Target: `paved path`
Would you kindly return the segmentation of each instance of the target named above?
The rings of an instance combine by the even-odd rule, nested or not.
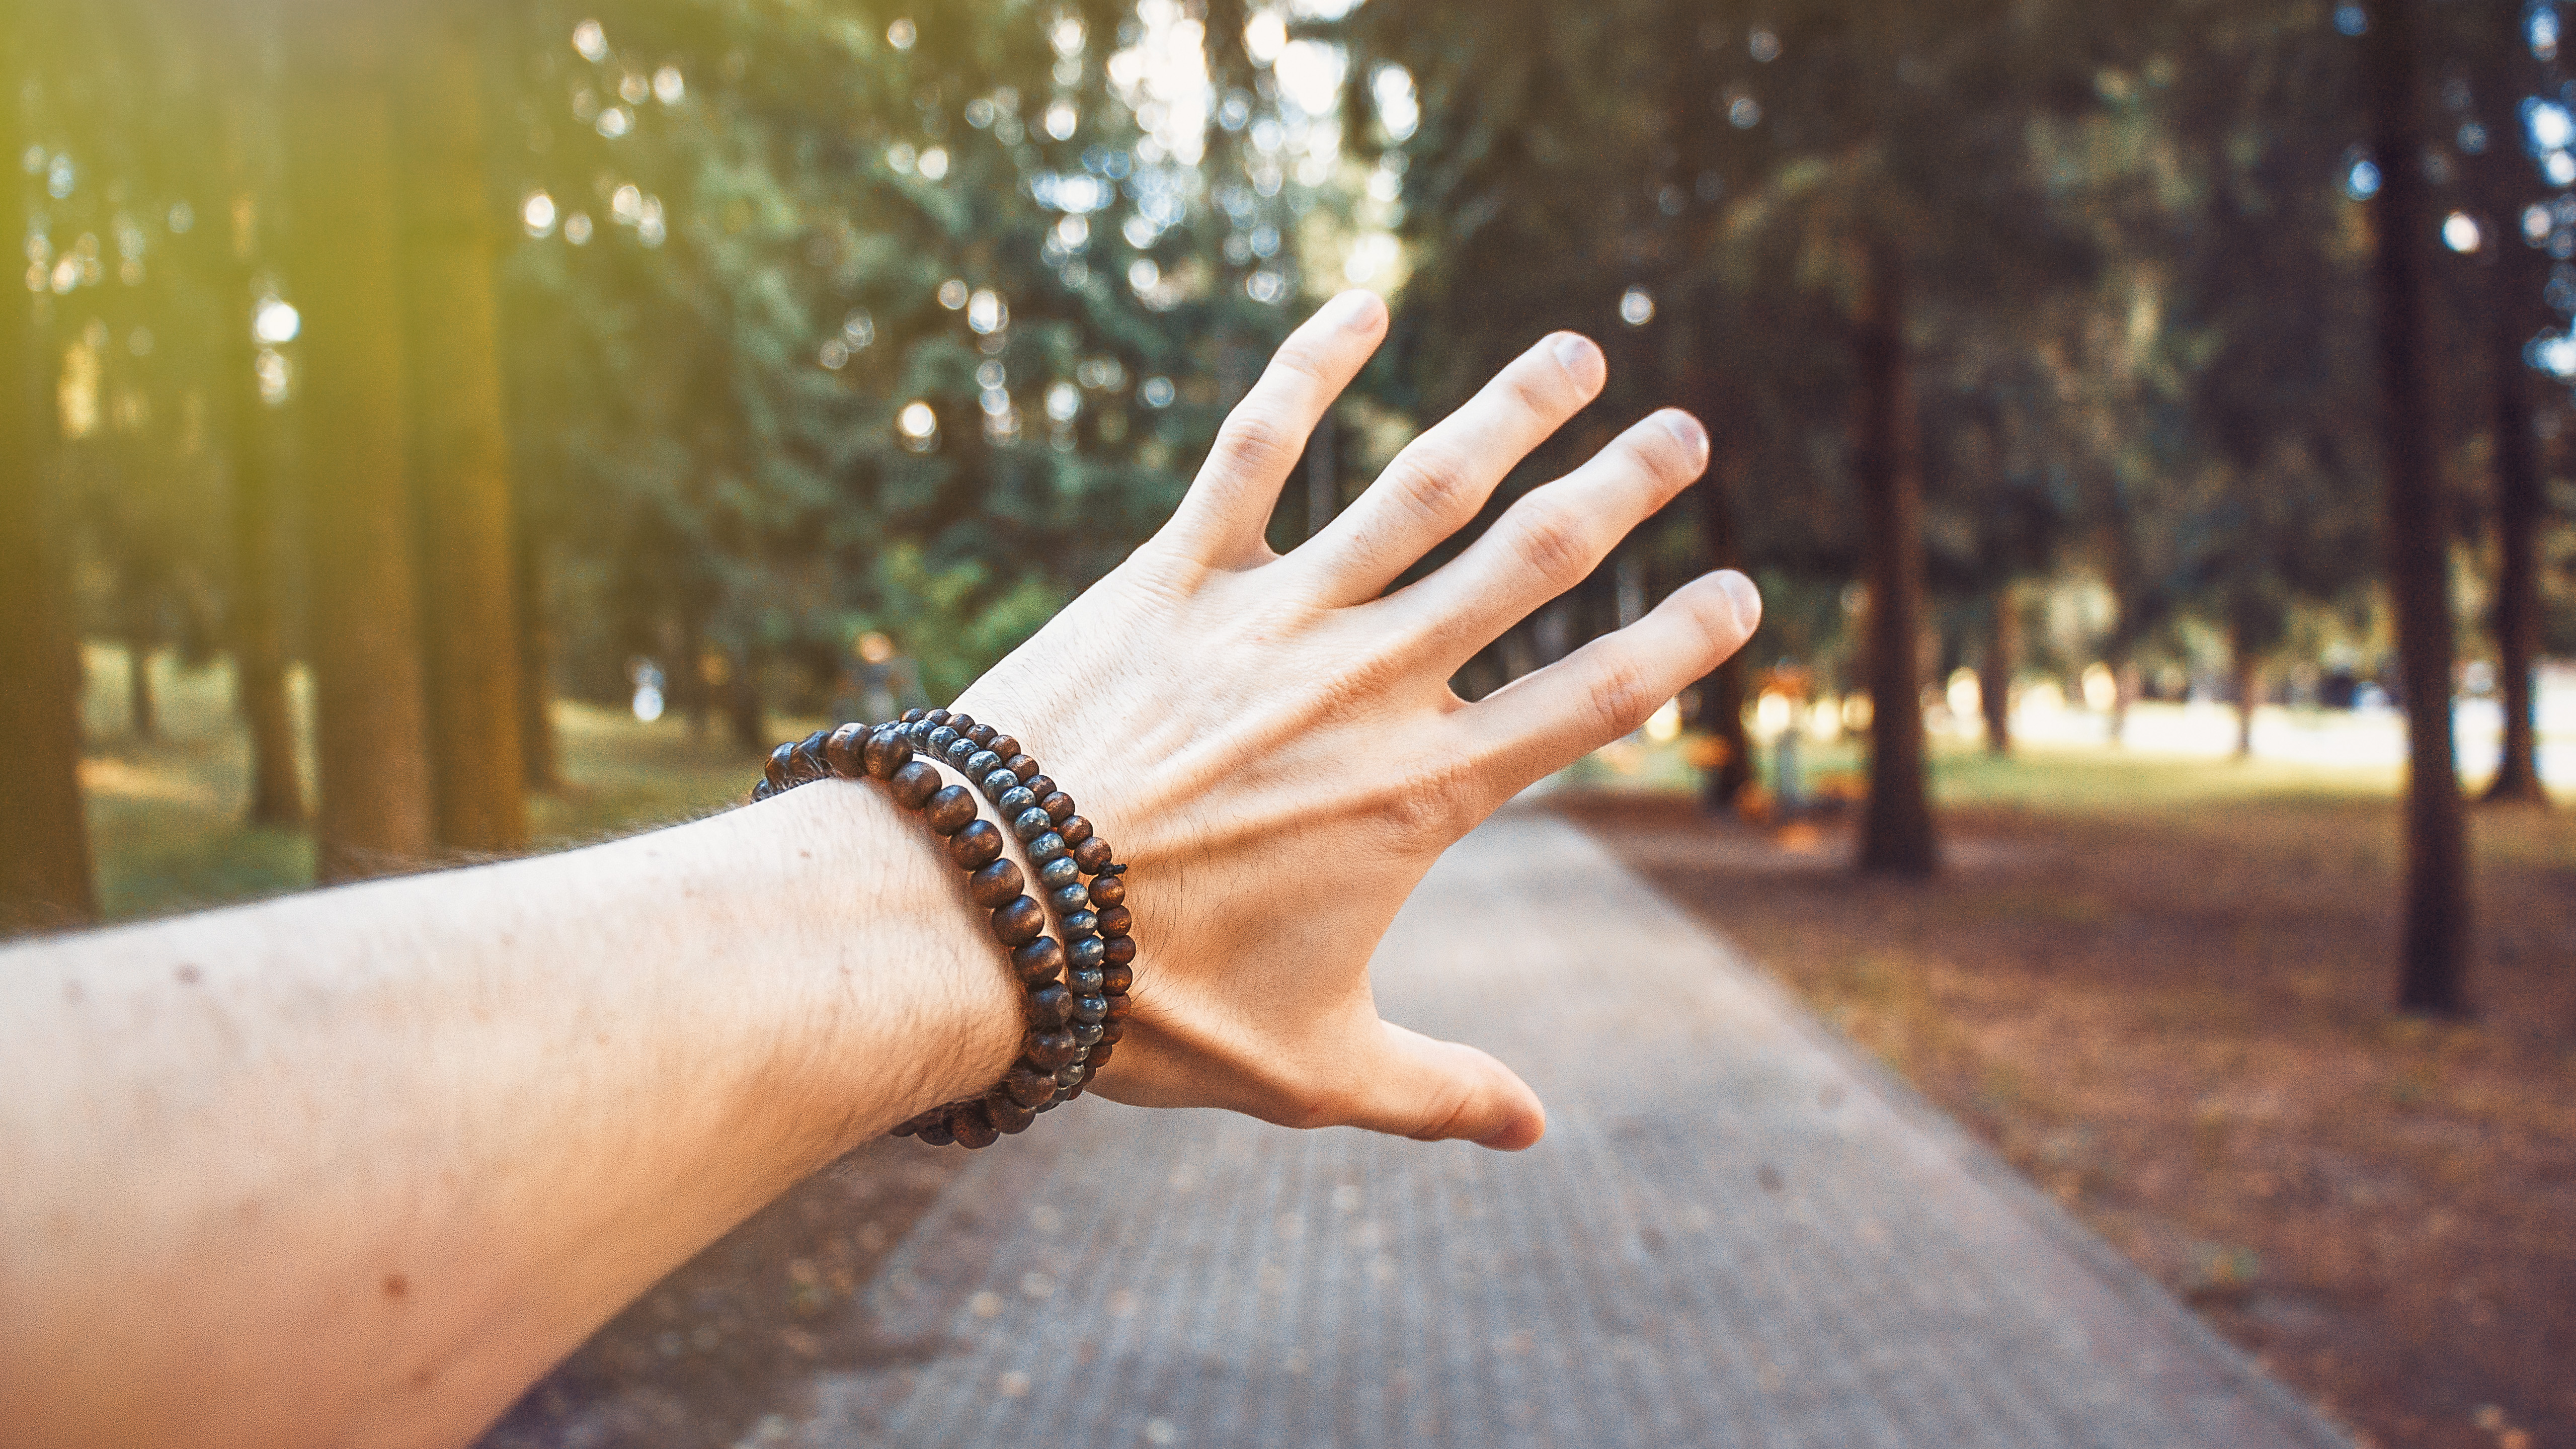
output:
[[[1760,976],[1571,827],[1541,814],[1507,814],[1453,850],[1401,916],[1375,965],[1389,1017],[1489,1047],[1521,1070],[1549,1102],[1550,1136],[1527,1155],[1387,1141],[1349,1130],[1299,1134],[1216,1113],[1148,1114],[1090,1101],[981,1156],[898,1250],[869,1293],[900,1367],[825,1377],[802,1421],[765,1420],[747,1443],[830,1445],[1727,1446],[2340,1446],[2342,1441],[2101,1244],[1916,1099],[1855,1060]]]

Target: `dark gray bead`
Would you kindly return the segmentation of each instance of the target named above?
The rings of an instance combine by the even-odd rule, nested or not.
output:
[[[1087,1067],[1079,1061],[1072,1061],[1056,1070],[1055,1077],[1060,1086],[1070,1087],[1079,1085],[1089,1073]]]
[[[1061,914],[1085,913],[1089,902],[1087,889],[1078,883],[1060,888],[1050,893],[1048,899],[1054,910]]]
[[[1106,996],[1106,968],[1095,968],[1076,969],[1066,979],[1065,985],[1075,996]]]
[[[1015,820],[1036,804],[1036,796],[1018,783],[1014,775],[1014,785],[994,800],[1004,818]]]
[[[949,745],[941,757],[954,767],[962,769],[968,760],[977,752],[971,741],[961,738]]]
[[[1080,882],[1081,877],[1078,865],[1068,857],[1059,857],[1046,863],[1038,872],[1038,879],[1050,891]]]
[[[1068,936],[1077,938],[1097,934],[1099,927],[1099,919],[1093,911],[1077,906],[1063,913],[1063,929]],[[1060,902],[1065,892],[1059,891],[1054,898]]]
[[[1104,1032],[1103,1026],[1098,1024],[1083,1023],[1075,1025],[1072,1029],[1075,1040],[1087,1050],[1094,1048],[1099,1042]]]
[[[1075,1022],[1086,1024],[1096,1024],[1107,1016],[1108,1004],[1105,998],[1095,995],[1084,995],[1074,998],[1071,1010]]]
[[[1030,841],[1052,830],[1052,822],[1042,810],[1032,807],[1018,813],[1013,819],[1013,831],[1016,838],[1024,842]]]
[[[931,728],[927,733],[926,741],[931,751],[944,758],[946,750],[960,738],[957,732],[943,724]]]
[[[982,788],[987,798],[999,802],[1013,789],[1018,788],[1016,775],[1005,769],[996,769],[985,774],[982,781]]]
[[[1001,767],[1001,757],[988,750],[978,750],[968,756],[963,770],[971,778],[981,780]]]
[[[1072,968],[1078,970],[1095,969],[1103,965],[1106,953],[1106,944],[1095,936],[1070,943],[1067,948],[1067,956]]]
[[[1042,866],[1048,861],[1066,854],[1068,848],[1061,836],[1050,831],[1028,842],[1028,851],[1032,861]]]

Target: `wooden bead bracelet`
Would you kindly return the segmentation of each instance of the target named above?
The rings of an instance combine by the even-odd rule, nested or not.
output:
[[[968,896],[991,911],[991,930],[1007,951],[1025,991],[1029,1025],[1020,1058],[998,1085],[980,1097],[944,1103],[893,1128],[931,1144],[979,1148],[1030,1126],[1036,1116],[1078,1096],[1123,1036],[1135,949],[1123,871],[1108,844],[1016,740],[963,714],[916,709],[885,725],[846,724],[776,748],[751,796],[756,801],[823,778],[876,781],[944,836],[950,860],[969,872]],[[1045,905],[1023,892],[1027,876],[1005,854],[1001,829],[980,818],[976,790],[995,804],[1035,866]],[[961,770],[976,787],[941,786],[933,757]],[[1050,907],[1062,939],[1044,935]]]

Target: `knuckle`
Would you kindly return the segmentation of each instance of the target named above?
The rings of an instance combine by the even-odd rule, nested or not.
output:
[[[1514,509],[1515,519],[1507,539],[1517,566],[1552,584],[1569,587],[1590,572],[1593,561],[1588,528],[1575,512],[1560,502],[1537,493],[1522,500]]]
[[[1452,448],[1427,440],[1420,440],[1397,465],[1400,470],[1398,494],[1431,523],[1451,528],[1463,525],[1482,504],[1482,491],[1468,462]]]
[[[1684,487],[1701,472],[1700,460],[1694,451],[1663,426],[1649,426],[1632,433],[1628,441],[1628,450],[1651,479],[1668,490]]]
[[[1503,376],[1507,395],[1520,410],[1540,416],[1553,418],[1567,410],[1570,383],[1562,367],[1550,362],[1532,362],[1511,369]]]
[[[1273,411],[1251,405],[1239,407],[1227,420],[1219,436],[1217,456],[1228,465],[1256,470],[1280,469],[1291,465],[1302,448],[1302,437]]]
[[[1379,826],[1404,847],[1443,848],[1463,834],[1475,814],[1476,784],[1468,758],[1460,752],[1444,752],[1416,760],[1408,765],[1381,803]]]
[[[1588,683],[1588,706],[1598,732],[1604,739],[1628,734],[1641,726],[1662,702],[1642,666],[1632,657],[1616,654],[1604,662]]]

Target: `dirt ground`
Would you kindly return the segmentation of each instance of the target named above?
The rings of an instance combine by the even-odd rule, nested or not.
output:
[[[2490,1449],[2576,1446],[2576,822],[2521,810],[2478,814],[2476,1020],[2442,1025],[2392,1015],[2399,855],[2394,803],[2384,798],[2290,794],[2105,808],[1993,803],[1946,809],[1947,872],[1928,884],[1864,880],[1847,869],[1848,841],[1831,824],[1758,831],[1669,796],[1559,796],[1561,809],[1800,992],[1818,1012],[1957,1116],[2284,1380],[2371,1443]]]

